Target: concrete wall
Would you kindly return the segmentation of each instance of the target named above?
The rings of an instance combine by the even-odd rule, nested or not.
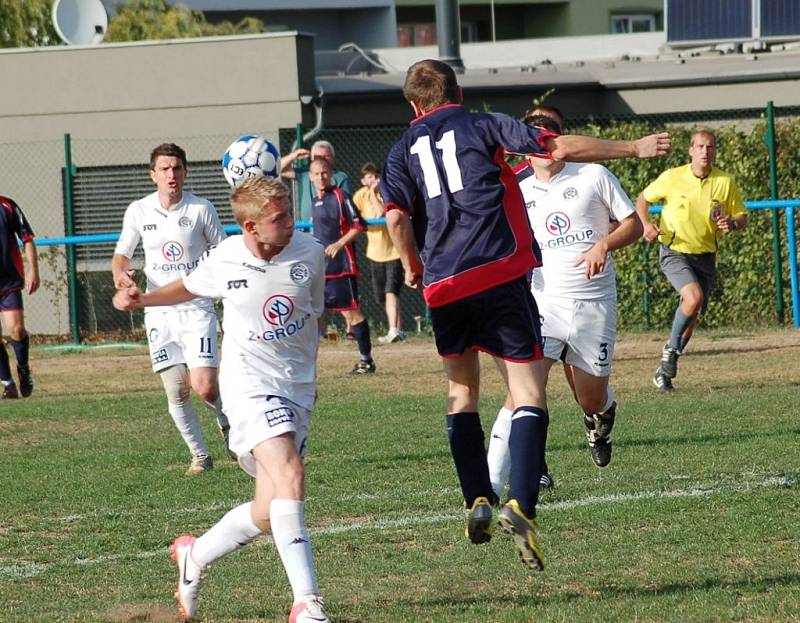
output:
[[[0,193],[13,197],[23,207],[39,238],[64,236],[62,169],[64,162],[64,133],[72,135],[74,163],[78,166],[110,165],[146,162],[153,145],[172,140],[186,148],[190,160],[219,158],[227,145],[240,134],[257,131],[277,140],[277,130],[302,121],[307,128],[314,125],[313,109],[300,103],[300,96],[315,94],[313,39],[308,35],[291,32],[249,36],[103,45],[92,47],[59,47],[0,51],[0,69],[4,95],[0,109]],[[26,320],[34,333],[61,333],[68,327],[65,297],[57,292],[63,277],[63,262],[53,262],[53,268],[44,263],[42,276],[49,286],[26,300]]]

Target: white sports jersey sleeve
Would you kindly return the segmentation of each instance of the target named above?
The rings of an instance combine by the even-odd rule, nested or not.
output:
[[[319,341],[318,319],[323,310],[324,282],[324,258],[322,245],[309,234],[295,232],[289,245],[269,261],[254,257],[246,247],[242,235],[230,237],[208,253],[194,270],[183,278],[185,287],[194,294],[222,299],[224,308],[223,321],[224,334],[220,367],[220,387],[224,404],[226,395],[258,397],[268,395],[280,396],[309,409],[313,407],[316,391],[316,358]]]
[[[152,290],[172,282],[193,270],[197,265],[201,256],[210,248],[223,240],[225,235],[216,210],[211,203],[184,190],[181,202],[169,210],[163,210],[156,192],[130,204],[125,213],[121,234],[114,253],[131,258],[140,240],[145,256],[144,270],[147,280],[147,291]],[[213,313],[213,302],[204,298],[173,306],[148,308],[147,313],[189,309],[198,309]]]
[[[536,296],[554,296],[578,299],[616,299],[615,268],[613,258],[609,255],[604,271],[590,279],[586,278],[583,265],[576,266],[576,262],[600,240],[608,234],[610,219],[621,221],[636,211],[614,175],[603,166],[595,164],[566,163],[563,170],[544,183],[531,174],[521,177],[520,183],[534,235],[542,250],[542,267],[534,270],[533,286]]]

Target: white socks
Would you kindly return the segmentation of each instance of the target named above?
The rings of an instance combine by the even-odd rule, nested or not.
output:
[[[251,517],[251,501],[240,505],[229,511],[213,526],[205,533],[196,539],[192,552],[192,557],[195,563],[203,567],[245,545],[262,533],[254,524]]]
[[[188,399],[180,404],[174,404],[168,401],[168,410],[174,422],[184,441],[189,448],[193,456],[201,455],[208,456],[209,452],[208,448],[204,441],[199,417],[195,408],[190,399]]]
[[[270,510],[270,522],[274,541],[282,562],[292,589],[295,603],[306,597],[319,594],[315,569],[309,535],[304,522],[304,501],[288,499],[273,499]]]
[[[511,418],[514,411],[502,406],[498,413],[491,432],[487,456],[491,485],[495,494],[500,497],[509,476],[510,468],[510,461],[509,440],[511,428]]]
[[[229,422],[227,417],[222,410],[222,406],[221,399],[218,397],[215,402],[204,401],[204,403],[207,407],[216,417],[218,426],[221,430],[229,427]]]

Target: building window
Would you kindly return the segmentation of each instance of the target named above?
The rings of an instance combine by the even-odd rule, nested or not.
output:
[[[428,23],[412,23],[398,24],[397,28],[398,38],[398,47],[406,47],[432,45],[436,45],[437,41],[436,32],[436,26],[434,22]]]
[[[656,28],[656,19],[654,15],[644,14],[627,14],[623,15],[611,15],[611,33],[615,34],[620,33],[653,32]]]

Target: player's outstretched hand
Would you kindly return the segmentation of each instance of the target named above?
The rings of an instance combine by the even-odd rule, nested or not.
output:
[[[130,311],[136,309],[141,306],[140,303],[142,292],[137,286],[132,286],[132,287],[121,289],[117,291],[112,300],[112,303],[115,308],[121,311]]]
[[[660,157],[666,155],[671,149],[671,136],[667,131],[646,136],[634,141],[637,158],[647,158]]]

